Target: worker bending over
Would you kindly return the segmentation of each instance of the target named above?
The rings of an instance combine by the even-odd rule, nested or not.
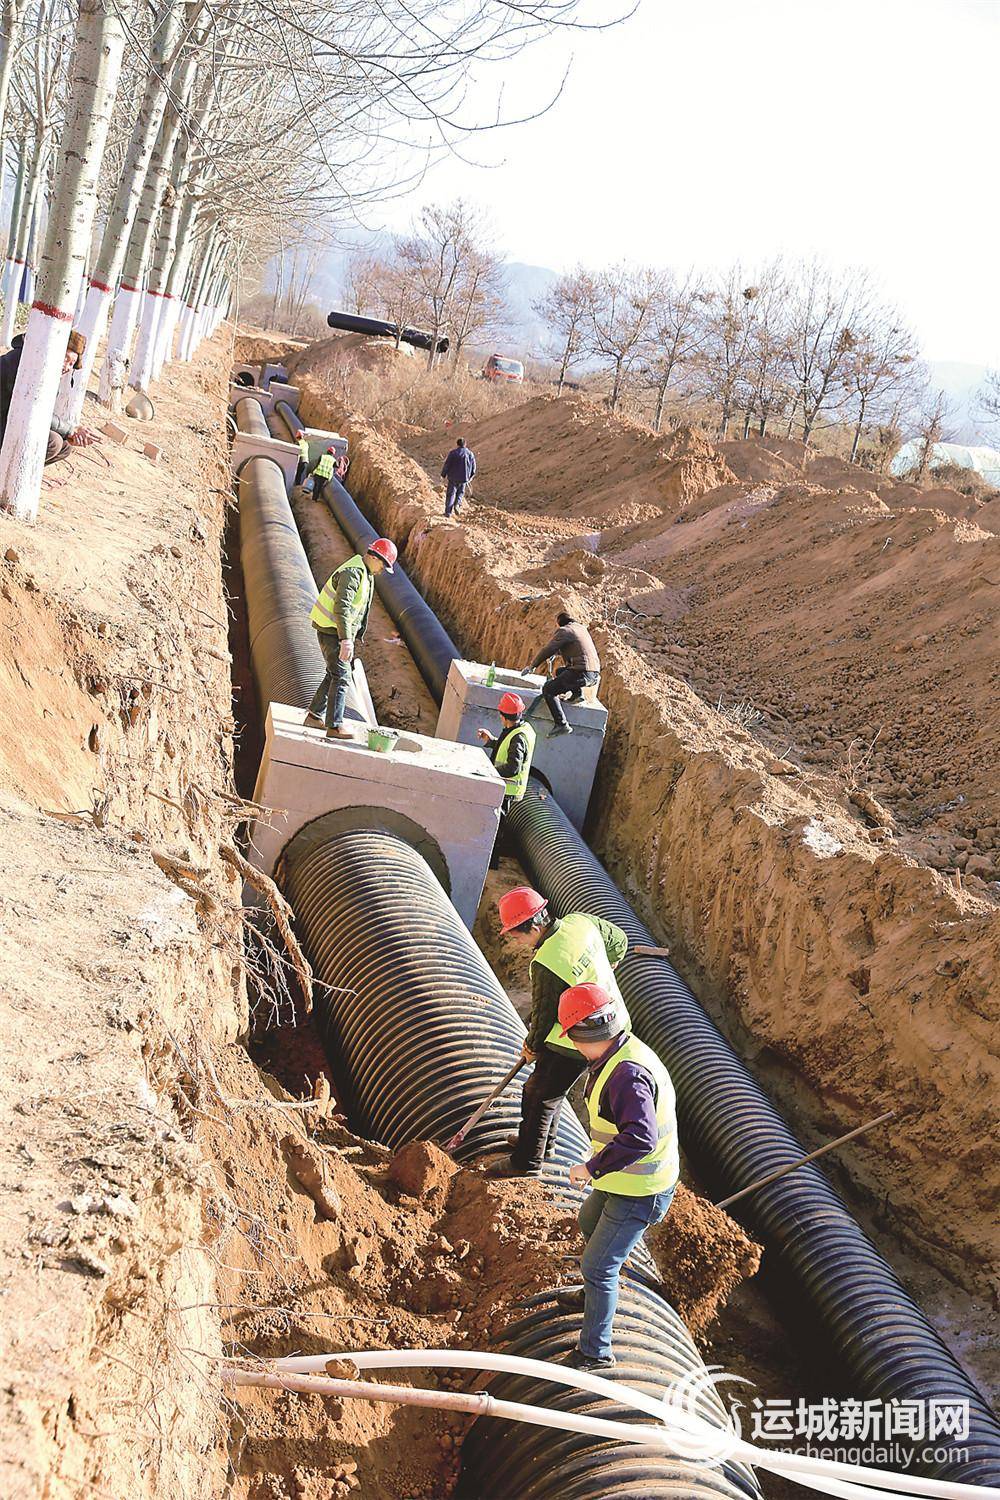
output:
[[[334,447],[328,447],[318,460],[313,470],[313,498],[318,501],[322,501],[328,481],[335,476],[335,451]]]
[[[392,541],[381,537],[371,543],[364,556],[354,555],[333,572],[325,583],[311,612],[310,621],[316,632],[326,669],[305,717],[306,726],[321,727],[325,722],[327,738],[351,738],[350,731],[343,728],[347,690],[352,678],[352,662],[356,642],[364,639],[374,590],[374,578],[384,568],[392,574],[398,550]]]
[[[485,728],[478,728],[477,734],[498,773],[505,781],[505,793],[501,808],[501,815],[491,868],[497,868],[502,844],[506,837],[506,818],[512,806],[523,798],[527,787],[536,738],[534,729],[524,721],[524,704],[519,695],[508,691],[502,695],[497,706],[502,723],[501,733],[494,737]]]
[[[587,983],[569,987],[559,999],[558,1015],[561,1034],[570,1039],[588,1068],[585,1090],[592,1154],[588,1160],[571,1166],[570,1183],[591,1188],[580,1209],[577,1222],[587,1242],[581,1261],[583,1288],[557,1293],[557,1301],[564,1309],[584,1312],[578,1346],[565,1361],[576,1369],[598,1371],[615,1366],[611,1338],[621,1267],[646,1229],[666,1217],[675,1191],[679,1170],[674,1089],[668,1071],[653,1050],[633,1036],[620,1006],[603,986]]]
[[[595,684],[600,677],[600,659],[588,629],[565,612],[557,614],[557,630],[524,671],[530,673],[559,655],[563,663],[545,684],[540,695],[527,708],[526,717],[531,718],[544,698],[554,721],[549,737],[573,733],[559,699],[569,694],[573,702],[581,701],[583,687]]]
[[[627,1026],[629,1018],[613,972],[628,951],[628,938],[622,929],[596,916],[575,912],[555,920],[543,896],[529,887],[519,887],[501,896],[498,909],[502,930],[520,939],[534,952],[529,966],[533,1002],[522,1052],[526,1060],[536,1064],[522,1092],[520,1128],[516,1137],[511,1137],[511,1157],[489,1171],[496,1177],[539,1176],[545,1156],[554,1148],[558,1120],[565,1094],[587,1065],[575,1045],[561,1033],[558,1017],[559,1000],[568,985],[584,981],[599,983],[614,999]]]

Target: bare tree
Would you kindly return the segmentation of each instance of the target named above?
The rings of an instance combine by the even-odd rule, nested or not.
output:
[[[692,360],[704,342],[706,297],[703,285],[693,271],[689,270],[681,281],[677,281],[668,273],[664,273],[653,307],[648,351],[642,362],[644,381],[655,394],[656,400],[652,424],[654,431],[660,432],[668,390],[675,378]]]
[[[868,273],[856,270],[840,275],[815,260],[799,268],[789,308],[791,358],[801,415],[801,437],[807,445],[821,415],[845,400],[845,370],[852,351],[857,347],[872,312],[872,291]]]
[[[476,240],[480,225],[477,215],[460,202],[448,206],[436,205],[423,209],[413,234],[399,243],[399,256],[403,266],[413,278],[419,293],[421,316],[432,335],[427,367],[433,368],[438,357],[438,344],[453,321],[462,284],[470,258],[477,250]]]
[[[534,311],[545,323],[552,336],[553,344],[553,356],[558,362],[557,394],[561,394],[569,371],[576,362],[590,352],[588,333],[592,324],[596,293],[594,277],[582,267],[577,267],[574,271],[558,278],[539,301],[534,304]]]
[[[916,485],[921,484],[928,470],[933,468],[935,446],[948,440],[951,431],[950,424],[953,414],[953,409],[943,390],[929,390],[926,393],[919,425],[915,434],[917,449],[916,463],[905,477]]]
[[[755,309],[760,288],[747,282],[739,265],[731,268],[712,290],[706,294],[707,312],[702,371],[705,395],[719,406],[719,438],[727,439],[733,414],[749,404],[752,388],[751,376]]]
[[[349,255],[344,283],[344,299],[349,311],[359,315],[371,314],[376,308],[376,301],[380,288],[379,284],[383,263],[379,258],[357,249]]]
[[[856,461],[864,428],[870,420],[885,417],[887,408],[891,411],[916,370],[917,352],[915,339],[893,309],[878,309],[860,334],[845,363],[844,383],[851,395],[854,408],[854,430],[850,455],[850,462]]]
[[[454,369],[458,371],[466,345],[475,344],[498,332],[503,323],[505,312],[505,278],[501,260],[491,251],[475,245],[466,256],[455,297],[452,322],[451,349]]]
[[[992,369],[987,372],[986,378],[977,393],[977,401],[979,412],[989,425],[995,429],[1000,427],[1000,369]]]
[[[635,366],[649,351],[654,328],[655,309],[662,294],[663,273],[651,268],[636,268],[620,265],[598,275],[595,280],[596,293],[591,314],[588,341],[593,353],[604,362],[611,372],[611,389],[608,399],[610,410],[617,410],[629,376]]]

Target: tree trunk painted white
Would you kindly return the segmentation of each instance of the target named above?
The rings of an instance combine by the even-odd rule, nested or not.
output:
[[[118,305],[124,291],[133,294],[141,291],[148,262],[157,218],[171,165],[181,119],[178,109],[168,100],[148,166],[126,251],[120,288],[107,341],[98,399],[106,403],[117,384],[119,372],[128,366],[136,320],[141,310],[138,300],[132,295],[127,297],[123,315],[119,317]],[[189,95],[198,55],[189,47],[173,69],[170,82],[170,98],[183,102]]]
[[[154,18],[150,62],[140,106],[131,135],[120,178],[89,279],[82,313],[76,325],[88,340],[82,369],[74,374],[72,383],[64,381],[56,409],[56,418],[70,426],[78,424],[100,341],[105,332],[114,292],[122,272],[131,229],[162,119],[166,96],[163,81],[167,61],[176,44],[180,14],[179,0],[161,0]]]
[[[76,294],[91,235],[97,203],[97,183],[113,107],[124,46],[124,30],[112,6],[95,0],[79,0],[65,127],[55,180],[56,192],[42,259],[40,294],[30,314],[0,455],[0,504],[23,520],[36,520],[45,454]]]
[[[168,198],[161,210],[158,234],[152,256],[144,308],[130,374],[130,385],[140,390],[147,390],[153,376],[154,354],[159,327],[166,311],[165,302],[169,274],[183,201],[187,174],[185,165],[189,150],[188,140],[181,138],[176,142]]]
[[[184,311],[184,323],[178,357],[185,362],[190,361],[196,341],[197,326],[202,294],[212,250],[214,235],[209,237],[201,251],[193,273]]]
[[[0,344],[9,347],[13,336],[15,320],[20,297],[34,210],[34,204],[40,189],[45,166],[45,144],[36,142],[32,153],[24,190],[22,196],[13,254],[11,258],[8,294],[5,300],[3,319],[0,329]]]
[[[13,0],[5,0],[0,10],[0,141],[3,137],[7,102],[12,71],[17,42],[17,34],[24,2],[18,4]]]
[[[2,279],[0,283],[0,295],[5,309],[13,292],[14,272],[14,257],[22,203],[26,185],[28,165],[28,155],[26,142],[22,139],[19,143],[18,154],[18,170],[15,183]]]

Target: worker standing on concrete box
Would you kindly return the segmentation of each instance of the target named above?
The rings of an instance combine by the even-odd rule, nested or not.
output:
[[[334,571],[323,587],[311,612],[310,621],[315,629],[326,666],[326,670],[306,714],[305,725],[322,728],[325,720],[327,738],[352,738],[350,732],[343,727],[347,691],[352,679],[352,662],[356,642],[364,639],[374,590],[374,579],[383,568],[392,574],[398,550],[392,541],[381,537],[371,543],[364,556],[354,555]]]
[[[312,472],[314,481],[313,498],[318,501],[322,500],[325,489],[329,480],[334,477],[335,467],[335,451],[334,447],[329,447],[320,457]]]
[[[551,915],[545,897],[530,887],[518,887],[501,897],[497,907],[503,931],[526,943],[533,952],[530,967],[532,1003],[523,1050],[526,1060],[534,1062],[534,1069],[522,1092],[520,1131],[510,1140],[511,1158],[490,1170],[493,1176],[539,1176],[545,1156],[554,1146],[559,1115],[566,1092],[586,1067],[575,1045],[561,1033],[558,1017],[559,1000],[568,985],[585,981],[600,983],[619,1007],[625,1026],[630,1021],[613,972],[628,951],[628,937],[622,929],[599,917],[575,911],[558,920]]]
[[[518,695],[511,692],[504,692],[497,705],[503,726],[500,734],[495,737],[482,727],[476,731],[498,773],[505,780],[505,793],[501,808],[500,823],[490,868],[497,868],[502,845],[505,840],[505,821],[511,807],[523,798],[527,787],[536,738],[534,729],[524,721],[524,702]]]
[[[592,1153],[588,1161],[571,1166],[570,1183],[591,1188],[579,1211],[578,1224],[587,1242],[581,1261],[583,1288],[557,1293],[557,1302],[566,1310],[583,1312],[579,1344],[565,1362],[574,1368],[593,1371],[607,1370],[616,1364],[611,1341],[621,1268],[646,1229],[666,1217],[679,1177],[675,1095],[669,1073],[654,1051],[632,1035],[617,1000],[603,987],[593,983],[574,984],[561,995],[558,1008],[559,1033],[571,1041],[588,1070],[585,1089]]]
[[[302,429],[297,429],[295,436],[299,455],[294,482],[296,486],[301,484],[307,470],[309,461],[309,444]]]
[[[569,694],[571,702],[581,701],[583,687],[594,685],[600,677],[600,660],[589,630],[567,613],[561,611],[557,616],[557,630],[524,671],[529,674],[558,655],[562,658],[562,664],[528,707],[526,717],[530,718],[544,699],[555,723],[548,737],[573,733],[559,699]]]

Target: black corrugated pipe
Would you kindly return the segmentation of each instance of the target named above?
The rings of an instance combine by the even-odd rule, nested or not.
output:
[[[236,426],[239,431],[254,437],[269,437],[270,435],[260,401],[252,397],[243,397],[236,401],[234,407],[234,415]]]
[[[334,311],[328,314],[327,322],[329,327],[344,331],[365,333],[377,336],[396,338],[397,326],[389,321],[370,318]],[[401,341],[414,347],[429,351],[433,340],[432,333],[410,327],[404,327],[400,335]],[[447,352],[449,345],[448,336],[440,336],[437,343],[437,353]]]
[[[294,440],[296,433],[304,428],[304,424],[299,415],[287,401],[279,400],[274,402],[273,411],[274,417],[279,420],[286,430],[289,440]]]
[[[935,1476],[986,1485],[1000,1485],[1000,1428],[993,1413],[817,1167],[807,1165],[746,1199],[739,1212],[801,1287],[860,1389],[868,1396],[904,1400],[955,1399],[969,1402],[970,1440],[952,1446],[968,1451],[968,1463],[948,1463],[932,1468]],[[629,954],[616,973],[637,1031],[665,1062],[676,1087],[685,1148],[711,1167],[729,1194],[802,1156],[804,1151],[763,1091],[669,962]],[[527,872],[558,913],[581,909],[612,921],[627,931],[631,946],[656,942],[552,798],[531,790],[509,817]]]
[[[927,1466],[928,1473],[980,1485],[1000,1486],[1000,1426],[994,1413],[817,1167],[805,1167],[745,1200],[738,1213],[767,1246],[815,1312],[839,1356],[866,1396],[899,1400],[955,1397],[969,1402],[969,1440],[953,1447],[967,1451],[969,1462]],[[622,968],[622,984],[638,1034],[662,1056],[677,1086],[682,1141],[717,1177],[728,1195],[806,1153],[755,1079],[701,1007],[694,994],[667,962],[630,957]],[[656,942],[552,798],[541,800],[535,787],[511,815],[510,824],[523,865],[557,911],[581,909],[609,918],[627,931],[633,944]],[[416,647],[400,625],[434,697],[440,702],[451,658],[461,655],[430,610],[434,626]],[[348,535],[366,521],[342,485],[338,485],[329,507]],[[423,628],[415,614],[410,627],[420,633]],[[429,656],[430,672],[421,663]]]
[[[407,842],[391,833],[365,827],[322,838],[305,829],[284,852],[281,880],[317,980],[317,1019],[351,1123],[394,1149],[415,1138],[446,1139],[459,1127],[517,1056],[525,1032],[507,997],[423,858]],[[530,1494],[540,1500],[628,1493],[736,1500],[760,1494],[750,1471],[736,1463],[714,1472],[647,1449],[491,1419],[474,1427],[466,1467],[466,1495],[481,1500],[508,1500]],[[703,1376],[705,1367],[677,1313],[635,1275],[627,1278],[614,1338],[622,1359],[614,1374],[660,1396],[669,1383]],[[555,1308],[551,1293],[532,1298],[534,1311],[503,1340],[508,1352],[543,1358],[565,1354],[575,1344],[579,1321]],[[457,1153],[464,1160],[502,1147],[520,1117],[515,1089],[490,1111]],[[567,1188],[567,1166],[587,1153],[587,1138],[571,1110],[562,1111],[554,1160],[545,1173],[567,1207],[579,1200]],[[579,1392],[520,1380],[545,1406],[636,1421],[636,1412]],[[720,1422],[723,1410],[713,1392],[699,1398],[705,1418]]]
[[[239,506],[242,571],[244,575],[251,665],[262,713],[272,701],[306,709],[323,675],[324,665],[315,632],[308,620],[318,593],[287,498],[284,475],[279,465],[268,457],[257,457],[246,461],[239,476]],[[346,715],[356,721],[367,722],[368,716],[354,688],[349,689]]]

